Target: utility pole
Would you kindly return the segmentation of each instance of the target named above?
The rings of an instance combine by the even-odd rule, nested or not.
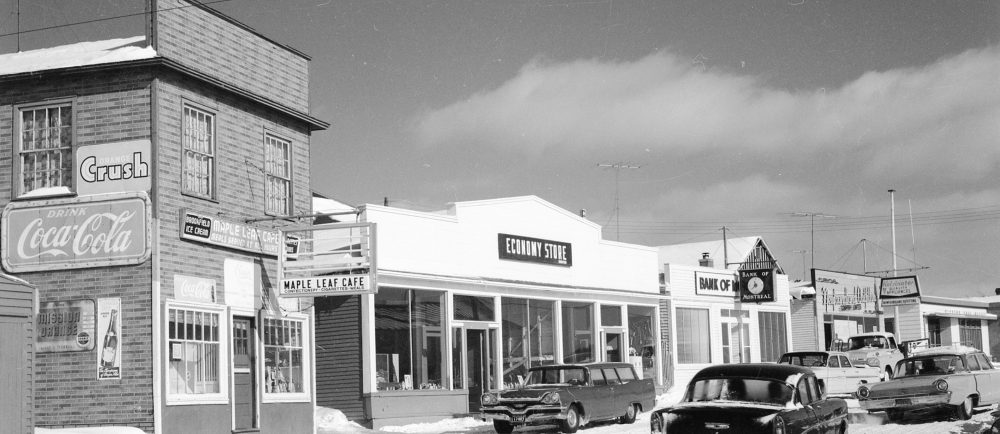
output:
[[[892,240],[892,273],[895,278],[897,275],[897,264],[896,241],[895,222],[894,189],[890,189],[888,190],[890,197],[890,205]],[[894,305],[894,311],[893,322],[894,328],[893,332],[898,342],[900,338],[899,329],[899,318],[900,314],[898,305]]]
[[[625,162],[619,162],[615,163],[598,163],[596,167],[605,168],[610,168],[615,170],[615,207],[614,212],[616,220],[616,241],[620,241],[620,219],[619,196],[619,172],[623,169],[640,169],[640,166]]]
[[[746,363],[750,360],[743,360],[744,356],[743,347],[743,332],[742,299],[739,275],[737,270],[735,282],[737,283],[734,288],[735,296],[734,304],[737,320],[737,338],[736,343],[738,346],[737,351],[739,363]],[[729,263],[728,258],[728,252],[727,227],[723,226],[721,229],[723,233],[723,248],[724,256],[723,261],[724,269],[728,270]]]
[[[802,256],[802,260],[803,274],[802,280],[803,282],[807,281],[805,279],[807,275],[807,269],[805,259],[805,253],[806,253],[810,252],[808,250],[800,249],[796,249],[798,250],[793,250],[792,253],[800,253]]]
[[[791,216],[800,217],[810,217],[811,249],[811,268],[815,268],[815,242],[814,244],[815,236],[814,223],[816,217],[824,218],[828,218],[832,219],[837,217],[836,216],[813,212],[795,212],[790,214]]]

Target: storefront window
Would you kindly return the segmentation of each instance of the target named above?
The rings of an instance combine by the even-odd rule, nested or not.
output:
[[[621,306],[601,305],[601,325],[605,327],[622,326]]]
[[[709,313],[708,309],[676,308],[677,318],[677,353],[678,363],[711,363],[710,350],[711,346],[710,339],[711,326],[709,322]]]
[[[168,308],[168,338],[169,354],[168,393],[176,395],[203,395],[220,393],[220,322],[218,313],[192,309]]]
[[[442,389],[445,351],[442,330],[442,304],[444,293],[438,292],[391,288],[381,288],[375,297],[376,382],[378,390]]]
[[[494,321],[495,317],[493,297],[481,297],[462,295],[456,295],[453,297],[454,307],[454,319],[461,321]]]
[[[264,318],[263,325],[264,365],[265,371],[264,392],[271,394],[305,393],[303,353],[304,340],[303,333],[303,321],[291,319],[280,319]]]
[[[654,318],[654,308],[641,306],[628,306],[627,310],[628,314],[629,344],[629,361],[636,366],[636,371],[642,371],[642,378],[655,378],[657,364],[653,324]]]
[[[530,367],[550,364],[554,364],[554,335],[553,302],[549,301],[502,298],[503,367],[503,380],[506,388],[513,388],[527,375],[527,371]]]
[[[563,357],[565,363],[582,363],[594,361],[593,349],[594,335],[592,320],[593,312],[593,305],[589,303],[562,302],[562,319]]]
[[[780,312],[758,312],[758,320],[759,336],[761,345],[761,362],[776,362],[787,350],[787,336],[786,317],[784,313]]]
[[[936,347],[941,346],[942,342],[941,341],[942,328],[941,327],[940,318],[936,317],[927,317],[927,325],[928,347]]]
[[[975,319],[958,319],[961,344],[967,346],[982,350],[982,333],[981,320]]]

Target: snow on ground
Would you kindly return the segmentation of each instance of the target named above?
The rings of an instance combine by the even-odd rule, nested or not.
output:
[[[108,427],[98,427],[78,428],[56,429],[34,428],[34,434],[145,434],[141,429],[132,427],[116,427],[110,426]]]

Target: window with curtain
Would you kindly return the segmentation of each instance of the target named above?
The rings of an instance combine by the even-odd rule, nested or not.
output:
[[[758,312],[758,322],[760,343],[761,351],[760,349],[761,362],[776,362],[783,353],[787,352],[787,338],[786,315],[782,312]]]
[[[215,198],[215,163],[216,147],[214,114],[186,105],[183,108],[182,143],[183,147],[182,164],[182,192],[208,198]]]
[[[72,188],[74,175],[73,168],[73,109],[70,103],[28,107],[18,108],[18,137],[16,185],[18,196],[44,188],[61,187]]]
[[[677,343],[677,351],[678,363],[711,363],[710,350],[711,346],[710,339],[711,326],[709,322],[709,309],[683,308],[678,307],[676,311]]]
[[[375,297],[376,381],[378,390],[437,389],[448,386],[443,384],[446,352],[442,328],[443,321],[442,308],[444,293],[440,292],[394,288],[380,288]]]
[[[958,319],[961,344],[982,350],[982,333],[981,320],[975,319]]]
[[[265,134],[265,201],[266,213],[277,215],[291,215],[291,142],[269,134]]]

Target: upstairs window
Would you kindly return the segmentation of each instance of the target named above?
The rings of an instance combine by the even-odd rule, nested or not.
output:
[[[71,193],[73,183],[73,148],[74,142],[73,111],[71,102],[38,106],[24,107],[18,108],[17,127],[18,132],[17,165],[15,177],[16,187],[16,195],[20,196],[34,192],[39,195],[48,194]]]
[[[291,171],[290,142],[265,133],[265,191],[266,213],[276,215],[291,215]]]
[[[216,148],[214,114],[185,105],[183,109],[183,120],[182,133],[183,147],[182,170],[182,189],[184,193],[211,199],[215,198],[215,170]]]

